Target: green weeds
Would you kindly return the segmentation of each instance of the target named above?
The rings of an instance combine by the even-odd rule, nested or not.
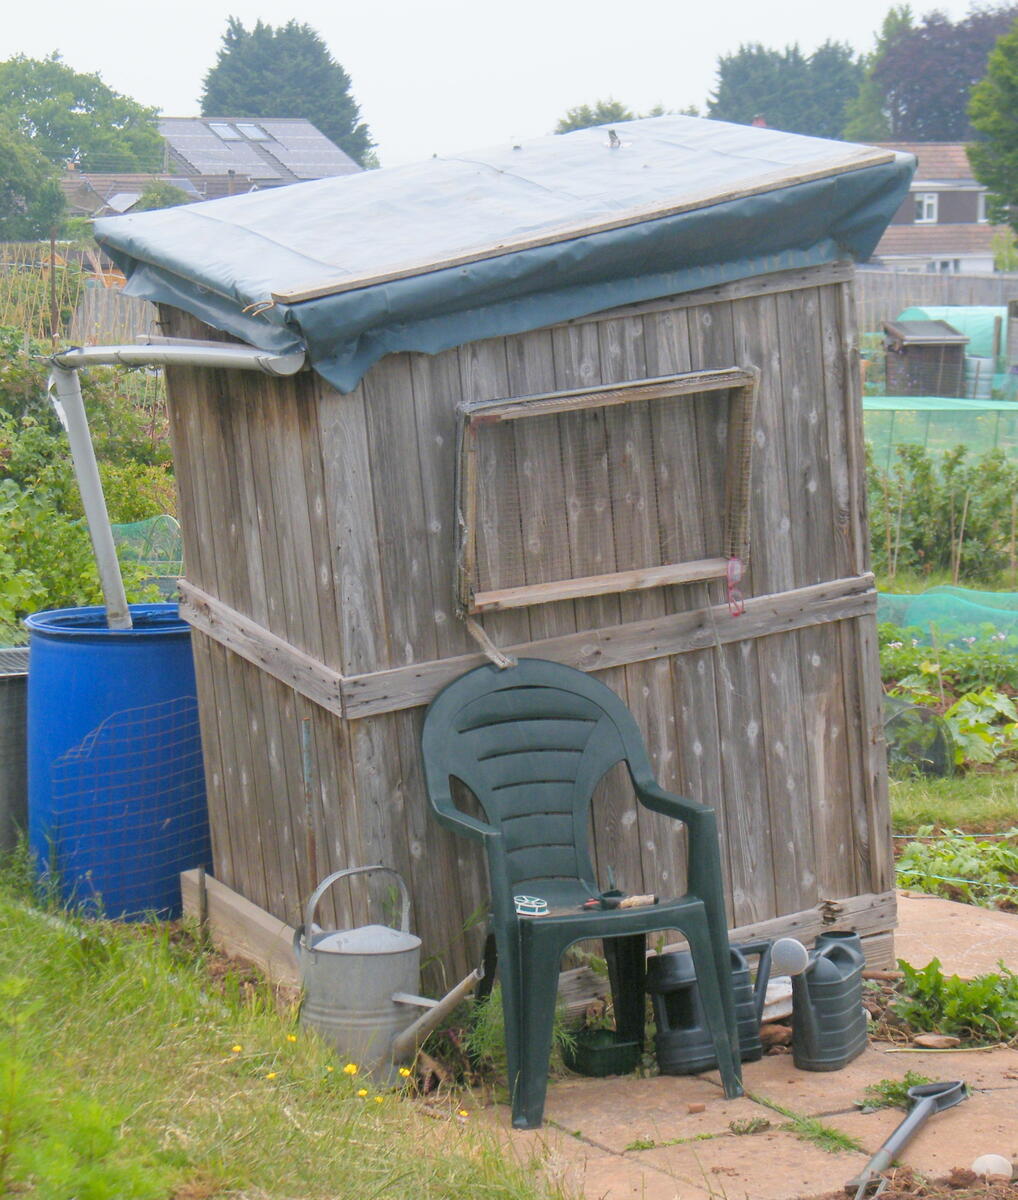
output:
[[[909,842],[899,857],[897,865],[898,879],[902,886],[934,895],[989,908],[1018,907],[1018,828],[1013,828],[992,839],[983,839],[953,828],[932,839],[933,829],[927,825],[916,832],[920,840]]]
[[[938,959],[934,958],[925,968],[917,969],[900,959],[898,964],[903,974],[899,995],[890,1006],[895,1016],[913,1030],[935,1032],[958,1037],[969,1044],[993,1044],[1018,1040],[1018,976],[1001,962],[999,973],[987,973],[966,981],[956,975],[944,976]]]
[[[856,1139],[826,1124],[818,1118],[798,1113],[758,1094],[746,1092],[747,1097],[754,1102],[773,1111],[786,1118],[787,1122],[782,1128],[794,1134],[802,1140],[807,1141],[828,1153],[837,1153],[845,1150],[862,1151],[862,1146]]]
[[[902,1080],[883,1079],[865,1088],[863,1099],[856,1102],[858,1107],[866,1112],[888,1107],[895,1107],[907,1110],[912,1104],[907,1094],[910,1088],[933,1082],[930,1078],[916,1072],[908,1071]]]

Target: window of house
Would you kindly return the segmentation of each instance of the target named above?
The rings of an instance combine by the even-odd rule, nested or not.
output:
[[[914,195],[915,205],[915,215],[914,219],[916,223],[935,223],[938,219],[938,193],[918,193]]]
[[[459,409],[457,598],[463,615],[726,577],[730,559],[748,557],[749,471],[758,370],[735,367],[558,393],[468,404]]]
[[[237,122],[236,129],[245,137],[249,140],[259,142],[266,142],[272,140],[267,132],[259,125],[252,123]]]
[[[978,192],[977,219],[978,223],[986,223],[989,221],[988,210],[988,194],[985,192]]]
[[[230,124],[226,122],[209,122],[207,126],[221,139],[226,141],[239,140],[243,140],[242,135]]]

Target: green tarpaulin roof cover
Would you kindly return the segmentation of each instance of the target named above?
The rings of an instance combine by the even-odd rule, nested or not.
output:
[[[602,310],[779,270],[868,257],[908,188],[915,159],[867,147],[687,117],[662,117],[575,132],[487,150],[95,222],[97,239],[129,276],[128,293],[177,306],[267,351],[307,350],[314,366],[339,389],[349,392],[373,363],[387,353],[412,349],[432,353],[479,338],[520,332]]]

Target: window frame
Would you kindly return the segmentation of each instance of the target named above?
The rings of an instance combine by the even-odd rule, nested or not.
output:
[[[913,194],[915,206],[914,224],[937,224],[939,217],[939,192],[918,192]]]
[[[458,531],[455,590],[458,615],[462,618],[535,605],[727,577],[730,560],[748,560],[749,482],[755,408],[761,371],[755,366],[747,366],[686,373],[646,380],[636,380],[584,389],[461,404],[457,408],[456,526]],[[728,428],[723,475],[724,513],[722,554],[714,557],[485,591],[474,589],[479,488],[477,462],[478,438],[485,426],[501,422],[597,409],[648,400],[687,397],[713,392],[730,392]]]

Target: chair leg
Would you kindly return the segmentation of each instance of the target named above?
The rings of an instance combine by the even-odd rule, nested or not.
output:
[[[507,1067],[507,1081],[515,1113],[522,1069],[521,1052],[521,1030],[524,1006],[521,995],[520,977],[521,973],[519,933],[515,926],[507,934],[510,944],[496,934],[498,969],[501,991]]]
[[[558,967],[564,947],[558,938],[541,936],[549,931],[536,920],[521,929],[520,1006],[520,1069],[513,1095],[513,1124],[515,1128],[528,1129],[541,1126],[547,1089],[549,1064],[558,992],[559,973]]]
[[[726,1097],[730,1099],[743,1095],[741,1077],[741,1059],[734,1017],[734,1002],[731,985],[730,968],[726,978],[719,979],[713,944],[706,927],[698,923],[695,928],[684,929],[692,956],[702,1009],[707,1020]]]
[[[637,1041],[643,1048],[645,1036],[645,1009],[646,939],[643,933],[604,939],[604,951],[613,1000],[616,1028],[619,1039],[625,1041]]]

